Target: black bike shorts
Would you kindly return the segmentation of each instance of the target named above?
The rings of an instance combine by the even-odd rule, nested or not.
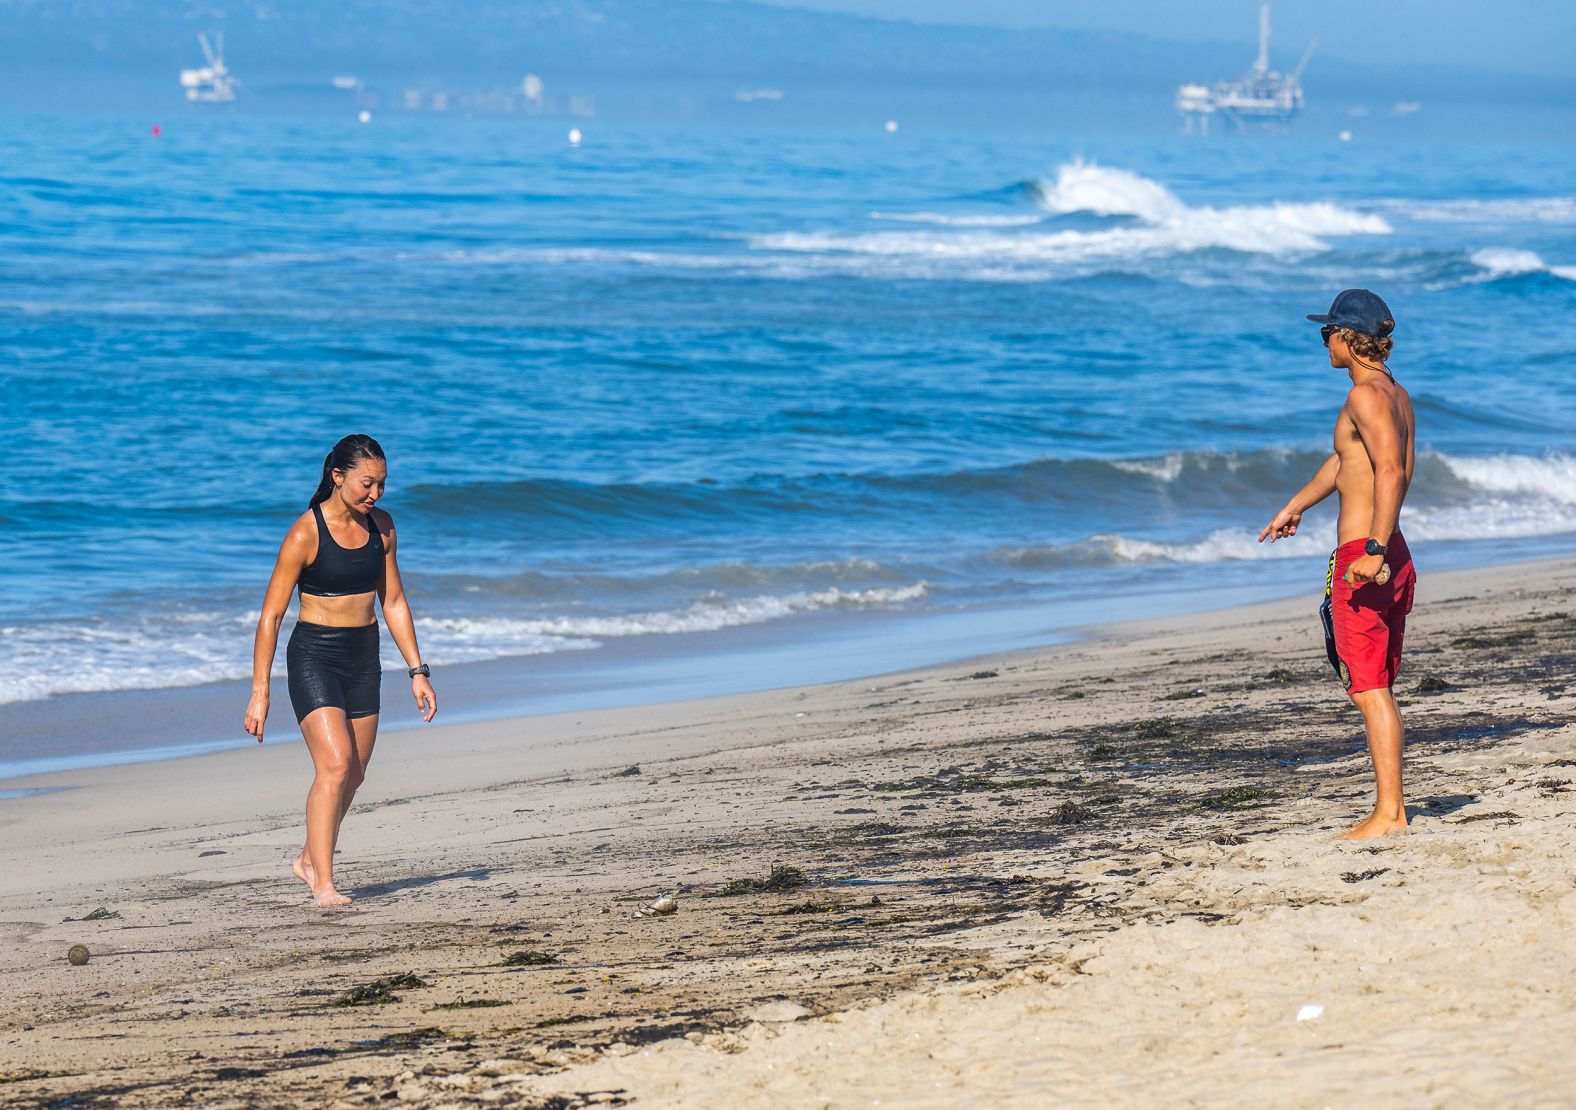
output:
[[[289,639],[286,655],[290,698],[298,722],[319,708],[339,707],[349,720],[379,714],[381,674],[378,625],[374,623],[362,626],[340,627],[297,622]]]

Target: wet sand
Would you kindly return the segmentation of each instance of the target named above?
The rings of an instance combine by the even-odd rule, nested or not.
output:
[[[344,832],[337,869],[354,908],[319,912],[290,873],[310,764],[294,745],[7,781],[0,788],[66,788],[0,802],[0,1103],[144,1106],[601,1104],[814,1106],[1186,1102],[1554,1102],[1576,1079],[1565,1044],[1576,1029],[1576,896],[1570,811],[1576,798],[1576,561],[1423,576],[1399,693],[1408,717],[1412,831],[1374,844],[1334,844],[1331,837],[1367,812],[1372,788],[1359,722],[1325,663],[1313,598],[1095,631],[1080,643],[875,679],[693,702],[388,733]],[[668,890],[679,898],[672,915],[634,916]],[[93,953],[86,967],[66,962],[73,943]]]

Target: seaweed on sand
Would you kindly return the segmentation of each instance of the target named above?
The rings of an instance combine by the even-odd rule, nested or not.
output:
[[[832,912],[839,908],[833,905],[817,903],[812,901],[806,901],[788,907],[779,912],[783,915],[823,914]]]
[[[1082,823],[1088,820],[1091,815],[1087,808],[1072,801],[1066,801],[1054,810],[1048,818],[1049,823],[1056,825],[1073,825]]]
[[[548,1028],[591,1021],[596,1019],[591,1015],[571,1015],[546,1019],[535,1023],[535,1028]]]
[[[1222,811],[1234,811],[1259,806],[1269,801],[1277,796],[1275,791],[1264,787],[1250,786],[1239,786],[1200,799],[1197,804],[1201,808]]]
[[[792,891],[807,885],[809,881],[801,869],[790,865],[774,865],[765,880],[743,878],[732,880],[716,894],[724,897],[766,892],[777,893]]]
[[[502,1007],[510,1004],[507,1000],[487,998],[467,1000],[463,997],[451,1002],[438,1004],[434,1009],[445,1010],[478,1009],[483,1008]]]
[[[333,1007],[347,1007],[388,1004],[400,1001],[400,996],[393,992],[398,990],[426,988],[429,984],[414,974],[406,973],[380,979],[348,991],[327,1004]]]

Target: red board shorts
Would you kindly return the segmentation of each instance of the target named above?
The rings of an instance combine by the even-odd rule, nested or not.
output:
[[[1367,539],[1354,540],[1338,547],[1332,555],[1327,579],[1326,626],[1330,658],[1349,694],[1392,686],[1399,672],[1406,620],[1413,606],[1417,576],[1412,557],[1403,537],[1397,532],[1391,538],[1385,560],[1391,567],[1391,578],[1383,585],[1371,582],[1354,587],[1343,579],[1349,565],[1363,555]]]

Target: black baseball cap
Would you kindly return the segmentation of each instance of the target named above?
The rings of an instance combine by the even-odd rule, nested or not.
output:
[[[1335,297],[1327,314],[1309,314],[1306,319],[1321,324],[1331,324],[1375,337],[1387,336],[1394,328],[1394,319],[1387,305],[1378,295],[1367,289],[1345,289]]]

